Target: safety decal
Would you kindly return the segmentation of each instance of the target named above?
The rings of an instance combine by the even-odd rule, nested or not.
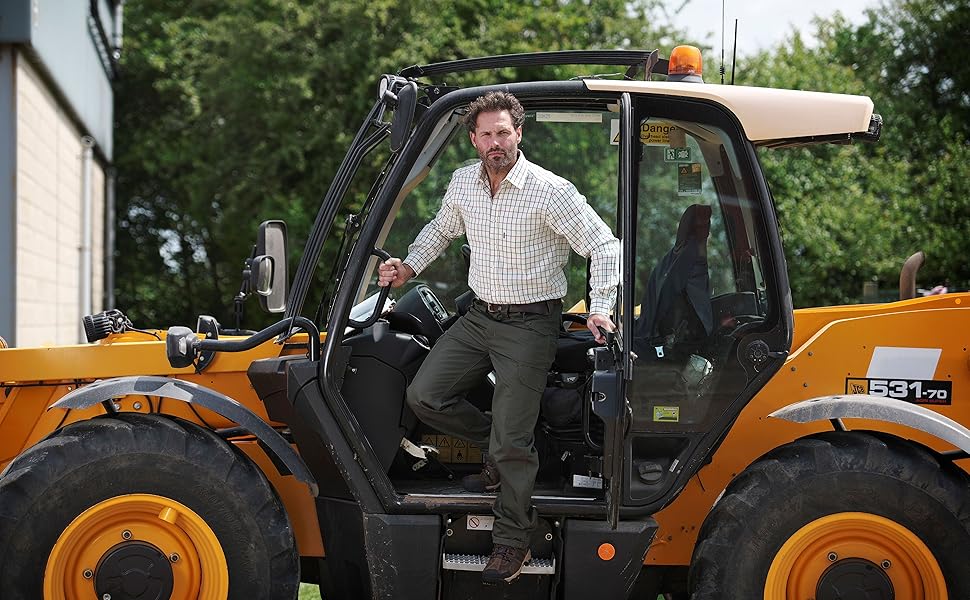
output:
[[[445,435],[440,435],[424,434],[421,439],[422,444],[433,446],[437,448],[438,452],[438,460],[443,463],[481,464],[482,460],[482,449],[476,444],[469,443],[462,440]]]
[[[653,406],[653,422],[679,422],[679,407],[675,406]]]
[[[702,191],[702,165],[698,163],[677,164],[678,172],[678,196],[685,196],[700,195]]]
[[[690,163],[692,159],[691,147],[669,147],[664,149],[664,161],[667,162]]]
[[[474,515],[469,515],[467,518],[467,529],[475,531],[490,531],[493,529],[494,521],[494,516]]]
[[[640,126],[640,140],[642,144],[649,146],[669,146],[671,143],[671,136],[672,132],[679,140],[683,145],[683,132],[677,126],[667,122],[659,121],[643,121]],[[612,145],[618,145],[620,138],[620,119],[613,119],[610,123],[610,137]]]

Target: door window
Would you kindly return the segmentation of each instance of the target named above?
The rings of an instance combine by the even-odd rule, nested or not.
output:
[[[740,394],[748,381],[743,368],[736,359],[736,345],[742,333],[764,323],[769,310],[761,266],[762,247],[758,233],[762,217],[739,163],[731,138],[718,123],[641,114],[637,188],[633,347],[637,356],[628,393],[634,414],[633,431],[706,431],[712,419],[723,412]]]

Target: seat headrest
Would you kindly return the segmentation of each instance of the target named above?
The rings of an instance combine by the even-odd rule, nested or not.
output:
[[[712,208],[707,205],[694,204],[688,207],[683,214],[678,228],[677,235],[676,246],[680,247],[687,243],[691,239],[698,242],[706,242],[710,232],[710,221],[712,213]]]

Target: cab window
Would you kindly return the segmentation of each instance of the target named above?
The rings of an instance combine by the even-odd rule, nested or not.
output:
[[[637,169],[637,187],[633,349],[637,356],[630,393],[636,431],[704,431],[744,390],[749,379],[736,358],[736,345],[742,334],[763,324],[769,312],[762,269],[761,216],[727,130],[719,121],[691,120],[641,113]]]
[[[527,106],[522,142],[519,148],[528,160],[571,181],[608,225],[615,231],[617,208],[617,176],[618,146],[610,143],[612,113],[605,108],[601,111],[530,110]],[[479,161],[465,127],[459,124],[454,130],[447,144],[424,178],[401,203],[383,245],[392,255],[404,257],[411,242],[424,225],[435,217],[454,169]],[[451,244],[442,255],[396,295],[401,295],[411,287],[422,283],[428,285],[449,310],[453,310],[455,299],[467,290],[467,265],[460,248],[467,241],[462,237]],[[565,309],[586,310],[587,266],[585,259],[572,252],[566,266],[568,286],[564,304]],[[367,293],[373,293],[378,289],[372,284]]]

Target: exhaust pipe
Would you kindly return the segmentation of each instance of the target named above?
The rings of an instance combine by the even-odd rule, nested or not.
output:
[[[900,300],[913,299],[916,295],[916,274],[925,262],[925,255],[923,251],[918,251],[910,256],[905,262],[900,272],[899,289],[899,296]]]

